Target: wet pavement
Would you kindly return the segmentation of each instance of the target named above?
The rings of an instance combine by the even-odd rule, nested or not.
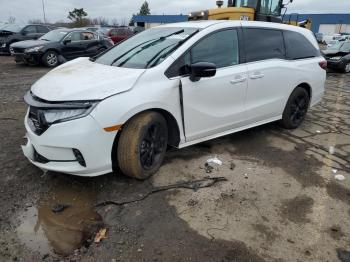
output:
[[[326,94],[322,102],[310,112],[304,124],[299,129],[291,131],[283,130],[274,123],[203,143],[184,149],[169,152],[162,168],[151,180],[140,182],[119,175],[111,174],[95,178],[82,178],[56,173],[45,173],[30,164],[23,156],[20,149],[24,134],[23,119],[26,109],[22,97],[34,81],[47,72],[46,68],[15,65],[10,57],[0,57],[0,166],[0,261],[349,261],[350,243],[350,75],[329,73],[327,79]],[[210,176],[224,177],[228,180],[196,191],[189,189],[176,189],[153,194],[141,201],[122,205],[105,205],[95,209],[94,204],[106,201],[129,202],[142,196],[156,187],[204,178],[207,174],[204,167],[206,160],[215,156],[223,161],[223,165],[214,169]],[[99,230],[107,228],[107,236],[99,243],[94,243],[94,237]],[[346,179],[338,182],[334,175],[343,175]],[[62,211],[57,205],[63,205]]]

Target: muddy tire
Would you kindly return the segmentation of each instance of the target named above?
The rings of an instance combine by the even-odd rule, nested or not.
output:
[[[167,123],[163,116],[156,112],[146,112],[138,115],[133,118],[124,126],[119,140],[117,152],[118,163],[120,170],[126,175],[138,179],[143,180],[148,178],[158,171],[163,161],[167,149],[168,135]]]
[[[295,129],[299,127],[301,125],[305,118],[309,107],[310,102],[310,98],[308,93],[305,89],[301,87],[297,87],[293,92],[289,98],[283,113],[282,120],[279,122],[282,127],[288,129]]]
[[[46,66],[51,68],[56,67],[59,63],[59,61],[57,52],[53,51],[48,51],[43,55],[42,60],[43,64]]]

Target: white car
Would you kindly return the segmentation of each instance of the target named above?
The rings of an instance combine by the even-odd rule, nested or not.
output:
[[[28,142],[23,148],[25,156],[35,165],[43,169],[83,176],[95,176],[118,170],[129,176],[139,179],[146,179],[160,168],[168,146],[181,148],[277,120],[287,129],[297,128],[304,119],[309,107],[320,101],[324,92],[326,62],[311,31],[299,27],[263,22],[235,21],[199,21],[165,25],[147,30],[125,41],[94,59],[78,58],[54,69],[36,82],[25,96],[25,100],[29,107],[25,120]]]

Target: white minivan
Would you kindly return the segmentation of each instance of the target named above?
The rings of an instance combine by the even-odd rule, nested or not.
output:
[[[235,21],[200,21],[164,25],[147,30],[119,44],[95,58],[79,58],[55,68],[35,83],[24,97],[29,107],[25,120],[27,143],[23,148],[24,155],[35,165],[43,169],[83,176],[94,176],[117,171],[138,179],[146,179],[158,170],[168,147],[181,148],[274,121],[279,121],[282,126],[289,129],[297,128],[303,121],[309,108],[321,100],[324,90],[327,63],[321,55],[318,45],[311,31],[299,27],[263,22]]]

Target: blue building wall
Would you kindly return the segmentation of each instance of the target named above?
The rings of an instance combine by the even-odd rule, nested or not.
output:
[[[311,19],[312,21],[312,26],[311,30],[316,34],[319,30],[320,24],[350,24],[350,14],[299,14],[299,16],[296,14],[286,14],[283,19],[284,21],[288,21],[291,16],[291,20],[295,20],[302,21],[307,19]]]
[[[159,23],[161,24],[166,23],[170,23],[183,22],[188,20],[188,16],[186,15],[148,15],[146,16],[137,15],[133,16],[132,20],[137,23]]]

